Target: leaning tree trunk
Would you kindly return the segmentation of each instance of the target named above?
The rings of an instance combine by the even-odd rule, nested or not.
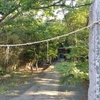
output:
[[[89,75],[90,81],[88,93],[88,100],[100,100],[100,24],[93,24],[95,25],[91,26],[90,30],[89,45]],[[100,0],[94,0],[93,4],[91,5],[90,12],[90,24],[96,21],[99,21],[100,19]]]

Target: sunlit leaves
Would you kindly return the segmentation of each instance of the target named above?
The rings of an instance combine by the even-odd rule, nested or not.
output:
[[[77,4],[78,5],[82,5],[87,4],[92,2],[94,0],[76,0]]]

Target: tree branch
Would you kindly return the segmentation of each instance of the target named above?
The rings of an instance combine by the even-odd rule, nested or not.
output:
[[[81,5],[77,6],[79,5],[74,6],[74,8],[79,8],[85,6],[89,6],[93,3],[86,3],[88,4]]]
[[[39,7],[35,7],[35,6],[31,9],[42,9],[49,8],[55,6],[60,6],[62,4],[56,5],[62,1],[59,0],[59,1],[47,6]]]
[[[59,2],[46,6],[40,7],[34,7],[31,9],[42,9],[49,8],[54,6],[58,6],[71,8],[78,8],[85,6],[89,6],[93,3],[83,4],[85,5],[81,5],[77,6],[79,5],[73,6],[71,7],[71,6],[63,4],[56,4]]]
[[[92,4],[93,3],[90,3],[82,5],[77,6],[77,5],[72,7],[68,5],[64,4],[63,3],[62,5],[60,0],[59,1],[47,6],[39,7],[32,7],[32,9],[44,9],[49,8],[55,6],[65,7],[70,8],[77,8],[85,6],[88,6]],[[3,19],[0,19],[0,27],[2,23],[12,12],[13,12],[21,6],[20,3],[15,7],[15,8],[9,11],[6,15],[1,18]]]
[[[0,26],[2,22],[12,13],[21,6],[18,4],[14,9],[10,10],[7,14],[2,17],[2,19],[0,19]]]

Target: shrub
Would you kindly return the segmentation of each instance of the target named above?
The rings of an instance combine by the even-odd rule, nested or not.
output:
[[[88,75],[88,71],[87,67],[88,65],[86,61],[84,64],[81,62],[64,62],[54,68],[54,70],[56,70],[60,72],[61,72],[62,76],[61,81],[60,79],[60,83],[69,82],[67,83],[71,84],[78,82],[81,82],[85,80],[88,80],[89,79]]]

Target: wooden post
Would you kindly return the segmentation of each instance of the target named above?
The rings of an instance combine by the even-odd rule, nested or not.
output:
[[[100,100],[100,24],[94,24],[90,29],[89,44],[89,77],[90,81],[88,93],[88,100]],[[99,21],[100,19],[100,0],[94,0],[94,1],[90,8],[90,16],[89,21],[90,19],[90,24],[96,21]]]
[[[49,52],[49,41],[47,41],[47,64],[49,61],[49,57],[48,52],[49,54],[48,50]]]

